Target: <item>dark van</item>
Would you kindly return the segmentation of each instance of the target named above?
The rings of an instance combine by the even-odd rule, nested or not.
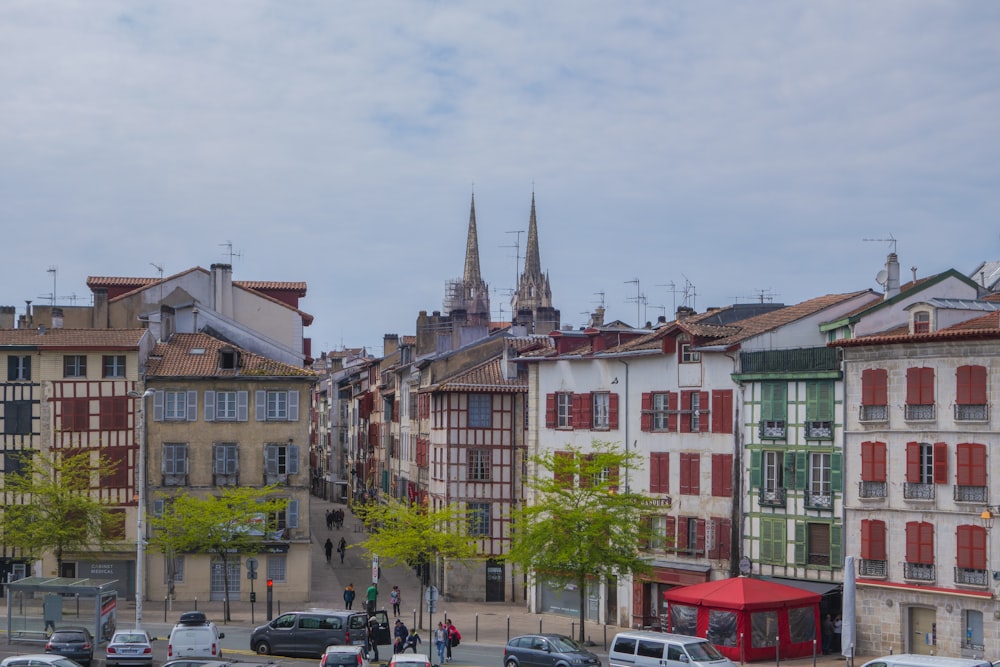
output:
[[[310,609],[284,613],[267,624],[256,627],[250,635],[250,648],[258,654],[267,655],[322,657],[328,645],[367,645],[368,615],[362,611]]]

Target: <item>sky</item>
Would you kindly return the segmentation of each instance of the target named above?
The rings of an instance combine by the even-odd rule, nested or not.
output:
[[[1000,5],[990,0],[645,1],[549,0],[374,0],[370,2],[225,0],[152,2],[4,0],[0,16],[0,305],[49,304],[89,304],[88,276],[158,276],[229,261],[235,280],[306,281],[309,291],[299,306],[316,318],[306,331],[316,352],[363,346],[380,356],[384,334],[413,335],[418,312],[441,310],[446,282],[462,277],[471,196],[475,197],[482,278],[490,285],[493,320],[509,320],[511,292],[523,262],[532,194],[536,202],[541,261],[564,325],[580,328],[599,304],[608,319],[644,324],[687,304],[697,309],[760,300],[791,304],[821,295],[879,287],[874,278],[894,248],[906,279],[954,268],[968,274],[982,261],[1000,259]]]

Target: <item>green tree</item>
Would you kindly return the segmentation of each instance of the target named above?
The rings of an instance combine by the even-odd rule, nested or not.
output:
[[[512,544],[505,559],[532,573],[535,580],[559,584],[574,583],[579,593],[579,640],[585,640],[586,585],[588,581],[599,582],[611,576],[636,575],[648,572],[650,568],[640,549],[651,537],[648,517],[652,510],[649,497],[619,488],[619,471],[639,468],[640,460],[635,452],[624,452],[615,444],[595,440],[588,451],[570,445],[557,452],[546,452],[530,459],[539,473],[525,482],[532,493],[516,514]]]
[[[475,538],[468,536],[468,516],[458,505],[453,504],[434,511],[428,511],[423,507],[391,499],[384,503],[373,503],[358,507],[359,516],[369,528],[369,537],[350,548],[362,547],[390,565],[403,564],[410,567],[419,567],[422,572],[439,557],[454,559],[468,559],[476,556]],[[423,626],[423,603],[426,578],[421,576],[420,625]]]
[[[219,495],[195,496],[185,492],[175,496],[162,496],[165,501],[163,512],[150,518],[149,524],[152,532],[149,542],[168,556],[178,553],[194,553],[209,554],[221,562],[224,571],[224,621],[230,621],[229,564],[242,555],[259,553],[264,540],[276,529],[278,514],[286,509],[288,501],[278,495],[281,490],[275,485],[264,487],[226,487]]]
[[[59,572],[65,554],[95,548],[104,548],[110,541],[124,539],[120,520],[109,511],[115,505],[108,500],[103,500],[93,492],[100,486],[101,479],[113,476],[117,464],[89,451],[74,450],[51,457],[42,452],[25,452],[20,455],[20,470],[2,475],[3,484],[2,537],[5,546],[19,548],[25,558],[39,558],[45,553],[54,552]]]

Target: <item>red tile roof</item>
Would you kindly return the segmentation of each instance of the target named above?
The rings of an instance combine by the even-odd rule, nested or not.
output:
[[[145,329],[83,329],[45,328],[42,334],[40,329],[0,329],[0,346],[31,346],[39,348],[80,349],[126,349],[137,348],[142,337],[149,332]]]
[[[444,380],[430,387],[429,390],[454,392],[515,393],[527,391],[527,381],[514,378],[508,379],[504,378],[502,370],[502,359],[497,356],[481,364]]]
[[[147,365],[147,376],[151,378],[178,377],[244,377],[248,376],[279,377],[291,376],[316,377],[316,373],[307,369],[280,362],[249,352],[206,334],[176,334],[167,342],[158,343],[151,355]],[[219,350],[235,350],[239,352],[240,362],[238,369],[226,370],[219,368]]]
[[[829,344],[830,346],[849,347],[858,347],[870,345],[929,342],[953,340],[985,338],[990,339],[1000,338],[1000,312],[991,312],[934,332],[919,334],[910,334],[908,325],[901,326],[893,330],[856,338],[839,340]]]

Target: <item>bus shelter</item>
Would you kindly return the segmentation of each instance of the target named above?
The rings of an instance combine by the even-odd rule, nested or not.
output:
[[[64,623],[64,616],[74,617],[73,624],[86,626],[90,629],[97,642],[108,641],[114,633],[117,619],[117,592],[115,588],[116,580],[101,580],[86,578],[40,577],[27,577],[6,584],[7,638],[10,645],[14,640],[29,641],[44,641],[51,630]]]

